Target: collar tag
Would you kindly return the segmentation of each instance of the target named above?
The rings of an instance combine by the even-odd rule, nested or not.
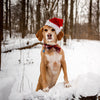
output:
[[[43,49],[43,54],[45,51],[45,49]]]

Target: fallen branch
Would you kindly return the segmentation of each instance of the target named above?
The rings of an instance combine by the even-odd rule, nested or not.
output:
[[[14,50],[18,50],[29,49],[39,44],[43,45],[43,43],[39,42],[35,43],[34,44],[23,47],[16,48],[5,51],[1,52],[3,53],[7,53],[10,52]]]
[[[85,97],[81,96],[82,97],[78,100],[97,100],[98,96],[97,98],[97,95],[93,96],[89,96]]]

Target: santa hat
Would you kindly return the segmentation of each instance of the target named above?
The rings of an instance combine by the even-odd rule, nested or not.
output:
[[[47,25],[55,29],[56,33],[59,34],[59,33],[62,29],[63,25],[63,19],[55,18],[54,16],[54,18],[47,20],[48,21],[44,24]]]

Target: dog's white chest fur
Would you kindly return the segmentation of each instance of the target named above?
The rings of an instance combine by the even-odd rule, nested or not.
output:
[[[55,51],[52,55],[46,54],[47,59],[49,63],[48,64],[48,65],[51,70],[53,74],[56,74],[60,68],[61,64],[61,61],[62,55],[56,52]]]

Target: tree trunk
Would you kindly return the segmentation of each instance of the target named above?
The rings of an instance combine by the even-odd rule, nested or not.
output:
[[[53,17],[54,14],[53,13],[55,9],[58,5],[59,0],[51,0],[51,3],[50,0],[43,0],[44,2],[45,7],[44,10],[45,8],[44,13],[44,24],[46,21],[47,20]],[[50,7],[50,5],[51,5],[51,6]]]
[[[37,1],[37,5],[36,8],[37,6],[36,18],[36,30],[37,32],[40,28],[40,24],[41,16],[40,8],[41,4],[41,0],[39,0]]]
[[[6,7],[5,5],[6,9],[6,14],[5,25],[5,29],[8,29],[8,0],[6,0]]]
[[[29,0],[27,0],[27,23],[26,21],[27,31],[28,29],[28,25],[29,13]]]
[[[10,37],[11,39],[11,0],[9,0],[9,27]]]
[[[66,45],[66,36],[68,33],[68,0],[65,0],[65,18],[64,31],[64,45]]]
[[[22,0],[22,38],[24,38],[26,34],[25,31],[26,27],[25,29],[25,0]]]
[[[19,22],[19,32],[23,33],[22,32],[22,0],[19,1],[19,2],[21,13],[20,11]]]
[[[57,3],[57,9],[56,16],[59,17],[58,14],[59,7],[58,6],[58,1]]]
[[[97,28],[98,36],[98,40],[100,40],[99,27],[99,15],[100,17],[99,10],[99,0],[97,0]]]
[[[32,34],[34,26],[34,22],[33,13],[33,7],[31,3],[30,6],[30,10],[31,16],[31,20],[30,33]]]
[[[0,0],[0,72],[1,70],[1,42],[3,39],[3,0]]]
[[[78,38],[77,27],[77,18],[78,12],[77,8],[78,4],[77,6],[77,0],[76,1],[76,7],[75,20],[75,37]]]
[[[92,30],[91,32],[92,26],[92,0],[90,0],[89,7],[89,13],[88,22],[89,20],[88,25],[88,37],[89,39],[91,34]]]
[[[73,12],[74,4],[74,0],[71,0],[70,7],[70,31],[71,39],[75,38],[73,36]]]
[[[64,7],[63,4],[63,0],[62,1],[62,20],[64,17],[63,11]]]

